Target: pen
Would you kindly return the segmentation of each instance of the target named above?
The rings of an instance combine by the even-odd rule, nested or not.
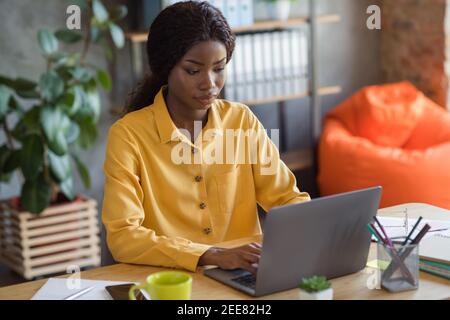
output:
[[[383,242],[378,235],[370,224],[367,224],[367,228],[368,228],[370,233],[376,238],[378,242]]]
[[[393,243],[392,242],[388,236],[382,225],[379,221],[376,216],[373,216],[373,217],[375,221],[379,226],[381,231],[385,237],[385,239],[389,245],[389,246],[393,247]]]
[[[380,240],[380,242],[384,243],[385,245],[386,243],[386,241],[385,240],[378,231],[375,227],[373,223],[371,223],[368,225],[374,233],[375,237]]]
[[[416,223],[414,225],[412,229],[402,244],[402,245],[406,245],[409,239],[412,235],[414,231],[417,227],[422,219],[422,216],[420,216]]]
[[[64,298],[63,300],[73,300],[81,296],[90,291],[95,287],[92,286],[90,287],[88,287],[79,291]]]
[[[418,244],[424,236],[429,230],[432,227],[428,224],[426,224],[418,234],[412,241],[411,244]]]

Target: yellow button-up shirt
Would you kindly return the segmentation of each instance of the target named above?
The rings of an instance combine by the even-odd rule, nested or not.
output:
[[[215,243],[261,234],[257,211],[257,203],[267,212],[272,207],[309,200],[309,195],[297,189],[295,176],[280,159],[278,150],[250,109],[246,105],[217,99],[209,109],[207,123],[192,144],[188,136],[175,126],[169,114],[161,88],[152,105],[128,114],[113,125],[109,132],[104,166],[105,184],[102,219],[107,232],[107,243],[115,260],[121,262],[180,268],[195,271],[200,256]]]

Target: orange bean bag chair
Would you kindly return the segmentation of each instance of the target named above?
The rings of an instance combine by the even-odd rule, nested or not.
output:
[[[450,210],[450,114],[432,101],[407,81],[391,84],[366,87],[356,93],[328,113],[324,121],[324,127],[319,146],[319,167],[318,184],[321,195],[328,195],[378,185],[383,187],[382,197],[380,207],[413,202],[427,203]]]

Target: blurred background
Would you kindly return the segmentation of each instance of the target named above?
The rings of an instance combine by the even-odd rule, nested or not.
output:
[[[450,32],[447,0],[306,0],[288,1],[289,11],[283,17],[283,9],[274,9],[274,1],[211,1],[223,11],[238,36],[236,51],[228,71],[228,83],[223,93],[224,98],[247,103],[267,129],[280,129],[281,137],[279,148],[283,158],[296,175],[301,189],[310,192],[313,197],[350,190],[367,185],[386,184],[386,190],[397,189],[398,184],[390,187],[385,179],[367,181],[365,177],[340,185],[336,180],[359,174],[357,165],[341,171],[344,177],[332,174],[337,165],[321,159],[321,149],[328,159],[341,156],[345,160],[340,149],[335,151],[332,140],[324,139],[325,115],[338,106],[342,106],[342,112],[334,116],[334,120],[347,127],[346,134],[370,140],[370,135],[362,129],[358,130],[350,112],[359,103],[375,108],[390,101],[398,108],[400,104],[403,114],[392,120],[392,112],[386,119],[403,124],[409,107],[416,108],[418,91],[428,99],[427,103],[439,109],[437,118],[448,119],[448,83],[447,42]],[[76,3],[81,9],[81,30],[74,30],[84,35],[87,28],[92,28],[92,16],[100,23],[105,9],[109,18],[122,31],[112,30],[111,23],[102,31],[101,22],[98,29],[105,34],[105,41],[90,46],[85,59],[93,68],[98,86],[98,97],[93,98],[101,106],[95,118],[96,139],[90,141],[88,148],[81,148],[77,154],[90,176],[90,188],[83,181],[83,174],[73,174],[73,193],[84,195],[96,201],[96,213],[98,220],[99,250],[94,252],[101,257],[93,265],[106,265],[114,262],[106,247],[104,233],[100,220],[103,197],[103,168],[105,145],[109,127],[117,120],[129,92],[147,71],[145,48],[146,33],[153,19],[170,1],[143,0],[123,1],[115,0],[101,1],[101,7],[94,8],[97,1],[31,0],[1,0],[0,5],[0,73],[5,97],[15,96],[25,111],[34,103],[23,100],[14,88],[14,79],[23,78],[38,81],[49,65],[45,34],[38,38],[38,30],[45,28],[51,33],[67,28],[69,6]],[[23,180],[16,171],[0,185],[0,199],[4,200],[23,195]],[[20,268],[12,272],[11,262],[2,263],[0,258],[0,286],[25,281]],[[84,50],[83,41],[70,41],[70,35],[58,34],[59,49],[82,54]],[[449,122],[444,122],[437,133],[428,130],[426,135],[441,137],[432,145],[445,144],[448,151],[446,127]],[[385,205],[407,202],[427,202],[423,198],[409,199],[394,192]],[[400,86],[382,91],[368,86],[400,83],[407,80],[414,88]],[[441,153],[439,165],[433,162],[445,178],[450,180],[445,171],[450,168]],[[3,239],[1,250],[7,252],[8,223],[2,223]],[[439,201],[430,204],[450,207],[448,197],[442,196]],[[81,117],[74,120],[80,130],[79,137],[85,133]],[[403,142],[386,146],[401,150],[408,142],[406,137]],[[426,151],[426,144],[422,141],[420,146],[411,146],[405,149]],[[40,82],[34,90],[42,96],[46,87]],[[8,136],[0,131],[0,146],[7,144]],[[11,114],[9,126],[13,127],[19,116]],[[416,182],[400,177],[396,179],[405,184]],[[89,87],[83,84],[84,97],[88,96]],[[373,164],[382,171],[391,172],[382,165]],[[12,264],[24,264],[24,259],[18,258]],[[388,134],[398,137],[398,127]],[[373,126],[379,133],[385,128]],[[434,173],[427,171],[426,175],[434,177]],[[368,119],[364,118],[362,123],[367,126]],[[85,102],[84,108],[93,108]],[[113,18],[112,9],[118,14]],[[411,100],[412,91],[416,100]],[[69,97],[78,97],[70,92]],[[413,125],[409,123],[411,135]]]

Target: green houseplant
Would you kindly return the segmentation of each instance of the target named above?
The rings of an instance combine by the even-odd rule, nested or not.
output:
[[[108,72],[87,61],[87,54],[94,43],[102,46],[107,58],[112,59],[111,44],[119,48],[124,45],[124,33],[116,23],[128,13],[126,7],[118,6],[109,11],[100,0],[78,0],[86,25],[81,32],[64,29],[54,32],[44,29],[38,31],[37,38],[41,53],[46,62],[46,68],[37,81],[21,78],[14,79],[0,75],[0,130],[4,135],[5,143],[0,144],[0,183],[9,183],[12,174],[16,172],[22,180],[20,197],[0,201],[0,261],[27,279],[59,272],[71,272],[73,265],[78,268],[100,265],[100,242],[96,201],[83,196],[77,196],[74,189],[75,167],[84,185],[89,189],[90,181],[88,168],[81,161],[79,155],[82,150],[91,147],[97,138],[97,123],[101,112],[100,86],[109,91],[112,86]],[[69,49],[76,45],[79,50],[65,51],[60,49],[61,42]]]
[[[76,167],[85,186],[89,189],[90,183],[89,172],[78,156],[81,149],[86,149],[92,146],[97,136],[96,124],[99,118],[101,105],[98,87],[100,85],[107,90],[111,90],[111,81],[108,73],[85,60],[92,43],[103,45],[107,56],[111,56],[111,50],[107,40],[110,35],[116,47],[122,47],[124,43],[123,30],[115,23],[127,14],[126,7],[120,5],[109,12],[99,0],[78,1],[83,8],[89,23],[83,33],[65,29],[59,30],[53,33],[44,28],[38,31],[38,41],[40,49],[47,66],[37,81],[20,78],[13,79],[0,75],[0,125],[7,140],[0,148],[0,182],[9,183],[12,172],[19,171],[23,179],[20,197],[20,208],[33,213],[40,213],[51,204],[63,198],[70,200],[75,198],[72,166]],[[65,52],[59,49],[59,41],[69,46],[78,42],[83,42],[82,52]],[[24,103],[31,107],[25,108]]]
[[[320,276],[311,276],[313,277],[303,278],[299,285],[300,292],[298,297],[302,300],[331,300],[333,296],[333,290],[329,281],[327,281],[326,277]]]

